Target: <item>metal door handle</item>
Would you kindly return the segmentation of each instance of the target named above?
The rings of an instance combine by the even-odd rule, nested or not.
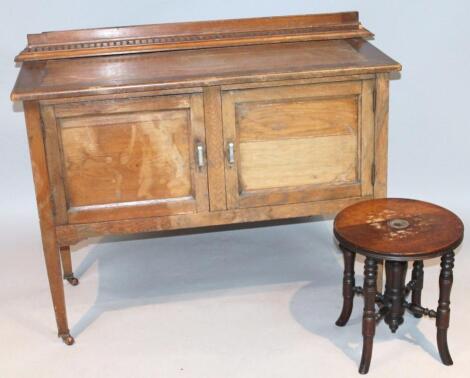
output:
[[[197,165],[199,169],[203,168],[205,164],[204,149],[204,145],[201,143],[197,143],[196,146],[196,155]]]
[[[234,145],[234,143],[233,142],[229,142],[227,145],[227,159],[229,164],[234,164],[235,162]]]

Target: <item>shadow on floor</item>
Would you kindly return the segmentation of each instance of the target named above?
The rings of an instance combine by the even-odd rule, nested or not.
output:
[[[341,269],[338,263],[333,273],[318,268],[319,263],[332,248],[331,226],[329,222],[307,222],[302,220],[294,222],[256,225],[255,228],[226,227],[216,232],[207,233],[202,231],[161,233],[135,237],[106,237],[93,247],[75,271],[82,285],[86,285],[86,272],[92,265],[97,264],[98,272],[98,291],[95,303],[72,328],[72,334],[76,337],[105,312],[129,307],[186,300],[202,297],[230,295],[230,291],[241,287],[262,292],[269,285],[313,280],[316,287],[321,286],[332,273],[337,277]]]
[[[341,328],[334,325],[341,308],[342,257],[332,237],[330,222],[303,222],[293,224],[259,225],[254,228],[234,227],[208,233],[202,230],[153,234],[128,237],[106,237],[92,247],[91,251],[76,269],[77,276],[86,284],[86,271],[94,264],[98,265],[99,284],[95,303],[72,328],[72,335],[78,336],[105,312],[131,307],[222,295],[228,297],[233,289],[244,288],[261,292],[268,285],[296,282],[310,282],[297,292],[291,300],[290,309],[293,318],[307,330],[328,340],[335,345],[352,360],[359,363],[362,346],[361,323],[362,298],[355,298],[355,310],[347,326]],[[395,335],[391,334],[387,325],[381,322],[377,329],[374,348],[380,348],[381,343],[393,340],[398,343],[402,340],[418,345],[439,361],[436,345],[423,335],[417,327],[418,320],[407,314],[405,322]],[[362,272],[356,272],[357,283],[362,284]],[[358,264],[362,267],[362,260],[358,256]]]
[[[299,289],[292,299],[290,305],[292,316],[307,330],[328,340],[359,365],[362,351],[362,320],[363,298],[356,295],[354,302],[354,309],[350,319],[346,326],[340,327],[334,325],[341,311],[342,303],[342,266],[338,266],[338,260],[334,258],[335,253],[339,253],[334,245],[325,251],[319,269],[330,273],[320,286],[315,281]],[[395,334],[392,334],[387,324],[382,320],[377,326],[374,341],[374,349],[379,347],[384,342],[396,342],[398,351],[400,341],[405,341],[420,347],[440,363],[440,359],[435,342],[431,342],[418,328],[418,321],[435,321],[425,317],[421,320],[415,318],[410,314],[405,312],[405,321],[400,327]],[[358,256],[356,267],[356,285],[362,285],[363,275],[357,268],[363,266],[363,258]]]

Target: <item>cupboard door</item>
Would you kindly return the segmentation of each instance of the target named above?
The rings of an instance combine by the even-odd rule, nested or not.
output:
[[[50,175],[59,193],[55,195],[61,223],[75,223],[201,212],[208,210],[208,197],[202,95],[194,94],[120,100],[98,101],[45,106],[42,110],[46,131],[46,147],[51,169]],[[57,161],[63,162],[58,166]]]
[[[305,202],[372,195],[371,175],[373,156],[373,115],[372,102],[373,80],[322,84],[315,84],[228,91],[223,94],[223,115],[224,141],[226,148],[226,173],[227,203],[229,208],[240,208]]]

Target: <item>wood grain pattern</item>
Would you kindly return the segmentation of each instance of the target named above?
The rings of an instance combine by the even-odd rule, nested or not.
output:
[[[376,95],[375,126],[375,175],[374,196],[377,198],[383,198],[387,197],[388,156],[388,123],[389,101],[389,74],[378,74],[376,82]]]
[[[388,198],[365,201],[346,208],[336,216],[334,226],[335,235],[342,244],[352,251],[359,251],[374,258],[403,261],[430,258],[440,255],[456,248],[462,242],[464,226],[462,222],[453,212],[436,205],[421,201],[405,199]],[[394,228],[390,221],[395,219],[404,220],[410,224],[402,229]]]
[[[65,187],[67,204],[58,203],[58,210],[66,213],[69,223],[80,223],[99,220],[124,219],[128,217],[179,214],[208,210],[207,177],[206,167],[196,168],[194,152],[196,143],[205,144],[203,100],[200,94],[161,97],[62,104],[54,106],[55,113],[48,122],[52,125],[59,124],[59,129],[51,126],[51,150],[56,161],[63,161],[63,172],[56,171],[53,176],[57,182],[57,188]],[[52,109],[52,105],[47,105],[45,109]]]
[[[373,37],[372,33],[362,27],[358,20],[358,12],[339,13],[243,19],[177,23],[93,29],[87,29],[49,32],[28,35],[28,45],[14,60],[19,61],[72,58],[87,56],[139,53],[146,52],[230,46],[253,44],[348,38],[359,37]]]
[[[270,220],[322,215],[327,216],[334,215],[339,211],[350,205],[368,198],[360,197],[350,197],[341,199],[293,204],[288,205],[268,206],[212,212],[155,217],[90,223],[58,226],[56,229],[57,237],[61,245],[73,245],[84,239],[91,237],[115,234],[125,234],[194,228]]]
[[[61,135],[56,120],[53,106],[45,106],[41,108],[41,116],[44,127],[44,138],[48,168],[49,179],[54,189],[52,191],[54,210],[54,222],[57,224],[66,224],[68,221],[66,192],[64,182],[64,175],[62,153],[60,148],[61,142]]]
[[[314,84],[357,81],[362,80],[373,79],[377,78],[375,74],[355,74],[353,75],[343,75],[323,77],[317,77],[313,76],[294,79],[277,79],[261,82],[244,82],[242,79],[240,82],[231,84],[224,84],[220,86],[222,91],[228,91],[246,89],[258,89],[268,87],[278,87],[300,85]]]
[[[369,90],[362,99],[364,89],[360,81],[305,85],[242,90],[232,90],[223,93],[223,109],[225,146],[232,141],[235,145],[235,164],[226,163],[227,201],[229,208],[270,205],[303,201],[329,199],[358,195],[357,191],[362,179],[362,166],[366,165],[364,178],[370,179],[371,162],[373,154],[373,145],[362,141],[361,137],[370,138],[373,132],[372,97]],[[370,192],[371,182],[362,185],[365,192]],[[369,113],[360,113],[363,101]],[[360,118],[365,117],[364,127],[359,125]]]
[[[61,97],[139,92],[160,89],[171,89],[250,82],[264,82],[268,80],[282,80],[375,73],[401,70],[401,66],[368,43],[353,44],[351,39],[324,41],[302,42],[192,50],[103,57],[78,58],[69,60],[51,60],[42,65],[31,62],[24,63],[12,94],[12,100],[42,99]]]
[[[362,326],[363,344],[361,360],[359,370],[359,374],[367,374],[370,365],[372,354],[373,344],[373,340],[375,333],[376,324],[375,313],[375,308],[377,281],[376,283],[377,271],[377,261],[367,256],[364,265],[364,306],[362,322]]]
[[[49,283],[59,336],[64,336],[69,335],[68,323],[67,319],[63,284],[62,279],[59,247],[56,236],[56,231],[54,221],[52,188],[49,179],[46,154],[41,121],[40,108],[38,102],[25,102],[24,106],[31,160],[41,232],[44,255]]]
[[[190,158],[192,181],[194,184],[192,195],[196,200],[197,212],[209,211],[208,177],[207,164],[206,141],[203,94],[192,94],[190,97],[190,106],[191,110],[190,115],[191,130],[190,145]],[[197,144],[201,146],[203,150],[203,159],[202,166],[199,166],[196,160],[196,148]]]
[[[240,194],[237,204],[238,208],[248,208],[262,206],[267,204],[274,205],[305,203],[313,201],[320,201],[344,198],[356,197],[361,195],[361,188],[359,183],[350,183],[336,184],[326,183],[328,184],[309,185],[303,186],[285,187],[281,186],[276,188],[252,191],[247,191]]]
[[[54,106],[56,117],[60,118],[77,117],[88,115],[101,115],[125,113],[150,112],[159,110],[178,109],[186,109],[190,108],[191,100],[189,95],[174,95],[170,96],[135,97],[129,96],[121,100],[109,98],[109,97],[100,101],[91,101],[88,97],[79,102],[69,100],[68,102]]]
[[[205,117],[204,121],[206,134],[207,145],[208,177],[210,204],[210,211],[220,211],[226,209],[226,190],[225,185],[224,148],[223,143],[221,94],[220,87],[208,87],[204,89],[204,109]]]
[[[236,109],[234,96],[234,92],[225,92],[222,96],[223,136],[224,140],[225,167],[226,193],[227,209],[237,208],[238,206],[240,192],[239,187],[239,179],[237,165],[229,162],[228,155],[228,151],[229,143],[233,143],[234,147],[234,153],[235,161],[240,161],[239,150],[239,144],[237,143],[238,137],[236,127]]]
[[[340,245],[340,249],[342,250],[344,263],[343,282],[342,295],[343,293],[343,303],[342,310],[340,315],[335,323],[338,326],[342,327],[346,325],[350,318],[352,312],[355,293],[354,292],[354,288],[356,284],[354,266],[356,254],[344,248]]]
[[[242,193],[254,190],[309,185],[315,185],[328,183],[333,185],[356,182],[357,178],[357,135],[352,133],[348,135],[318,137],[310,138],[240,143],[240,161],[239,172]]]
[[[329,97],[341,97],[359,95],[362,89],[362,85],[360,81],[350,80],[352,81],[319,83],[317,84],[304,83],[297,85],[281,86],[277,86],[271,85],[267,88],[256,88],[249,90],[232,90],[224,93],[224,97],[229,97],[237,104],[242,103],[246,106],[249,103],[263,102],[267,103],[276,102],[285,102],[290,99],[307,100],[315,97],[319,100],[332,99]]]
[[[162,199],[133,201],[117,203],[72,207],[68,211],[68,223],[70,224],[106,221],[144,217],[161,216],[165,216],[169,214],[188,214],[197,212],[197,202],[191,195],[174,199]]]
[[[214,77],[232,75],[237,76],[248,71],[261,74],[281,70],[306,70],[323,66],[327,67],[333,65],[337,68],[336,62],[340,59],[348,64],[360,66],[370,64],[365,57],[360,54],[345,41],[310,42],[279,44],[274,48],[270,45],[264,45],[233,47],[221,49],[208,49],[185,51],[152,53],[137,55],[106,57],[78,58],[70,61],[52,60],[47,62],[47,71],[40,82],[45,91],[58,86],[82,86],[86,83],[104,85],[129,82],[150,84],[153,80],[162,83],[171,80],[194,79],[210,76]],[[108,66],[107,70],[103,72],[102,65]],[[111,83],[104,83],[107,78]],[[25,67],[30,66],[26,62]]]
[[[453,365],[447,341],[447,334],[450,316],[450,295],[453,279],[454,251],[463,241],[464,226],[461,220],[451,211],[431,203],[410,199],[388,198],[367,200],[347,207],[338,213],[334,222],[334,233],[344,254],[345,266],[343,285],[344,296],[342,313],[336,324],[342,326],[346,324],[352,309],[352,297],[355,293],[364,295],[364,305],[362,329],[363,337],[363,349],[359,373],[367,374],[371,360],[376,323],[383,318],[394,334],[404,321],[405,308],[417,317],[427,316],[436,318],[437,342],[440,357],[444,365]],[[421,306],[421,292],[423,288],[423,260],[441,256],[441,271],[439,277],[439,296],[438,307],[436,311]],[[354,287],[354,254],[365,255],[364,278],[364,287]],[[385,261],[386,279],[385,290],[382,294],[376,290],[380,287],[376,282],[377,266],[378,261]],[[406,285],[408,261],[414,261],[411,281]],[[411,290],[412,296],[411,303],[406,300]],[[375,311],[375,304],[379,304],[379,311]]]
[[[166,96],[188,94],[203,93],[204,89],[210,87],[187,87],[168,89],[143,90],[138,92],[105,94],[98,95],[76,96],[48,99],[44,99],[40,101],[40,105],[54,105],[81,102],[106,101],[121,99],[137,99],[145,97]],[[211,86],[218,87],[223,91],[229,91],[235,89],[248,89],[268,87],[277,87],[297,85],[322,83],[329,82],[327,83],[350,81],[354,81],[371,79],[375,80],[376,74],[361,74],[357,75],[342,75],[330,77],[312,77],[299,79],[277,80],[262,82],[244,82],[242,77],[239,82],[232,84],[226,84],[219,86]]]
[[[171,23],[91,29],[83,29],[64,31],[46,32],[39,34],[28,34],[28,43],[32,45],[54,44],[63,42],[74,43],[93,39],[102,40],[114,40],[120,38],[130,38],[149,37],[153,34],[165,36],[172,35],[194,35],[198,36],[220,32],[222,28],[225,32],[277,30],[288,28],[292,29],[311,26],[334,25],[339,26],[344,24],[347,29],[353,25],[359,27],[359,17],[358,12],[341,12],[337,13],[315,14],[253,18],[233,19],[198,21]]]
[[[400,70],[401,66],[362,38],[372,35],[359,24],[357,12],[335,14],[232,20],[50,32],[28,36],[28,47],[17,59],[23,62],[11,99],[24,102],[45,259],[59,333],[68,346],[74,342],[67,325],[59,255],[60,247],[65,278],[74,285],[78,283],[72,272],[70,246],[86,238],[95,236],[181,229],[310,216],[331,216],[348,205],[385,194],[388,102],[388,73]],[[441,347],[445,349],[444,335],[440,332]],[[374,92],[377,106],[374,110]]]
[[[49,99],[43,99],[39,101],[41,105],[57,105],[61,104],[63,105],[80,102],[109,101],[124,99],[129,100],[131,99],[136,100],[148,97],[162,96],[162,98],[173,98],[173,95],[189,95],[203,92],[203,87],[187,87],[185,88],[166,89],[144,90],[137,92],[125,93],[117,93],[100,95],[100,94],[84,96],[79,96],[61,97]],[[375,75],[360,75],[363,77],[375,78]]]
[[[197,87],[186,87],[169,89],[144,90],[137,92],[125,93],[118,93],[99,95],[79,96],[75,96],[40,100],[41,106],[50,105],[62,105],[79,102],[84,103],[91,103],[97,101],[103,102],[124,99],[130,100],[131,99],[136,100],[151,97],[160,96],[163,98],[172,98],[172,95],[189,95],[199,93],[203,93],[205,88],[220,88],[221,92],[230,91],[236,89],[251,89],[267,87],[278,87],[298,85],[327,83],[365,80],[369,79],[373,80],[377,79],[375,74],[364,74],[360,75],[348,75],[328,77],[314,77],[299,79],[279,80],[275,80],[263,82],[256,82],[246,83],[242,81],[234,84],[227,84],[219,86]]]
[[[453,281],[453,277],[454,259],[455,255],[454,251],[449,251],[443,255],[441,259],[441,271],[439,277],[439,296],[436,321],[437,334],[436,336],[439,354],[443,364],[448,366],[453,365],[453,361],[449,351],[447,339],[447,331],[449,327],[450,319],[450,297]]]
[[[236,112],[240,143],[251,141],[309,137],[351,134],[356,133],[357,123],[357,97],[345,97],[344,98],[306,99],[271,101],[250,102],[237,104]]]
[[[375,82],[372,80],[364,80],[362,83],[362,89],[360,109],[360,121],[361,127],[359,139],[360,141],[359,158],[361,163],[358,167],[358,176],[361,177],[361,185],[362,193],[365,197],[373,194],[375,175],[374,156],[375,156],[374,129],[375,124],[373,104],[374,102],[373,95]],[[378,273],[379,271],[377,282],[381,285],[381,279],[382,265],[378,263]]]
[[[190,155],[189,147],[190,137],[188,113],[184,109],[154,113],[140,113],[135,115],[86,117],[62,121],[62,138],[65,168],[67,175],[67,190],[71,207],[155,199],[166,199],[191,196]]]

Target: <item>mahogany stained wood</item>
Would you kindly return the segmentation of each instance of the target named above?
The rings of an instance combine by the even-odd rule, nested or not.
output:
[[[334,232],[344,256],[343,293],[343,309],[335,325],[344,326],[349,319],[352,310],[354,294],[364,294],[364,305],[362,326],[363,340],[363,352],[358,373],[366,374],[370,367],[376,323],[383,319],[394,334],[404,321],[404,313],[407,308],[416,318],[425,315],[436,319],[437,333],[436,337],[439,354],[443,363],[448,366],[453,364],[448,345],[447,338],[450,316],[450,294],[453,282],[454,250],[463,240],[463,224],[457,216],[448,210],[433,204],[416,200],[400,199],[374,199],[355,204],[342,210],[335,218]],[[441,255],[441,270],[439,278],[439,297],[437,311],[421,306],[421,292],[423,288],[423,259],[427,259]],[[364,287],[354,287],[354,261],[356,253],[366,255],[364,270]],[[377,265],[378,261],[384,261],[386,270],[386,283],[384,293],[376,292]],[[411,281],[406,285],[408,260],[414,260]],[[406,300],[411,291],[411,303]],[[376,312],[376,303],[380,308]]]
[[[366,374],[369,370],[372,354],[373,344],[373,340],[375,333],[376,326],[375,311],[375,305],[377,290],[377,284],[376,280],[377,274],[377,261],[371,257],[366,257],[364,265],[364,285],[363,289],[364,299],[364,306],[362,326],[363,346],[361,360],[359,370],[360,374]]]
[[[334,227],[335,235],[342,245],[346,246],[350,249],[380,259],[386,258],[392,260],[409,260],[430,258],[456,248],[462,242],[464,227],[462,221],[454,214],[448,210],[433,204],[421,201],[405,199],[381,199],[361,202],[345,209],[338,214],[335,220]],[[399,229],[391,227],[390,222],[395,219],[409,221],[409,226]]]

